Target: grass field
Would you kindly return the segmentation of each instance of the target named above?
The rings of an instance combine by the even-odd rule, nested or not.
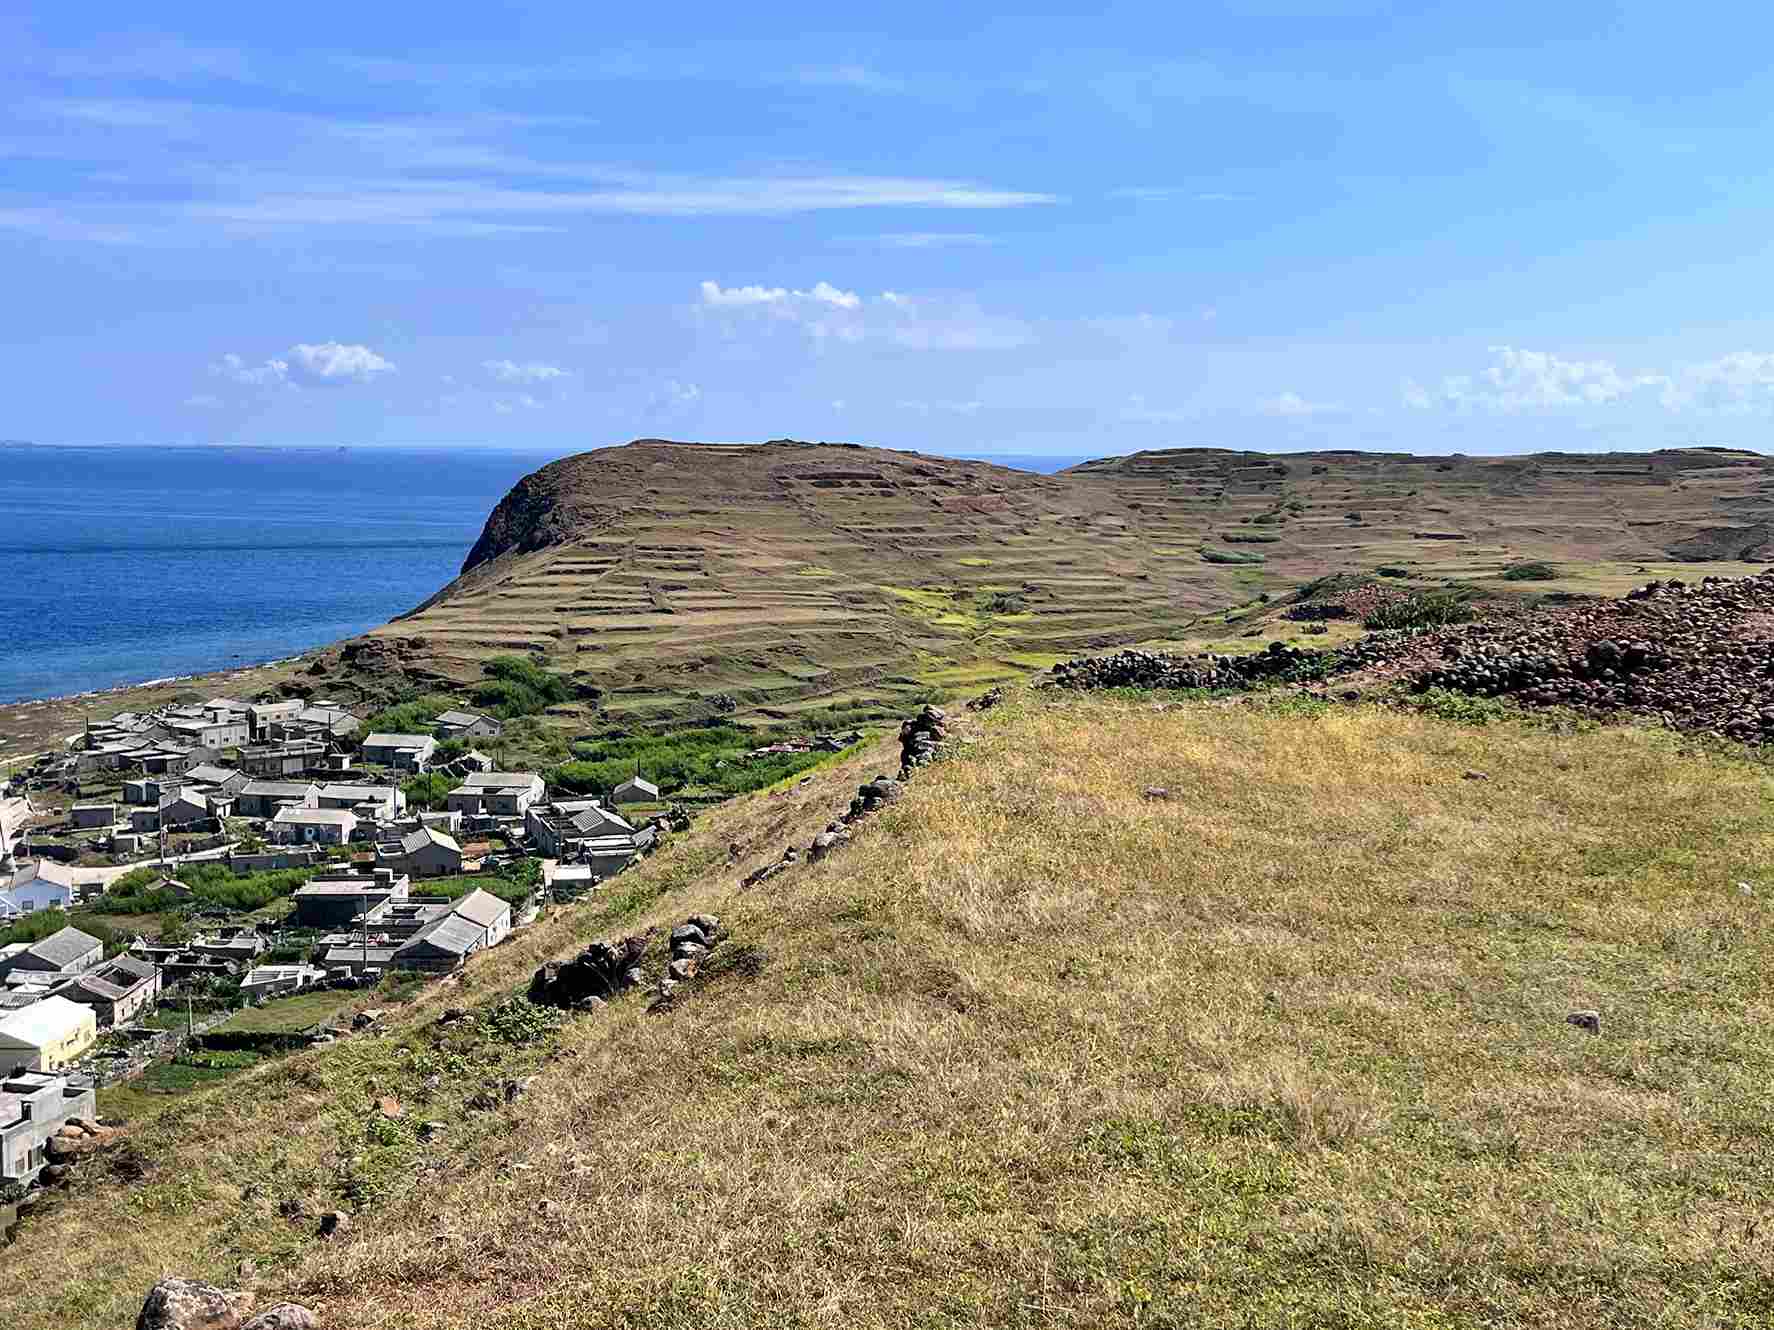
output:
[[[363,1005],[364,994],[351,990],[319,990],[272,999],[262,1007],[246,1007],[216,1029],[219,1033],[242,1032],[278,1032],[299,1033],[322,1023],[330,1022],[354,1004]]]
[[[382,1035],[296,1055],[183,1097],[136,1133],[142,1180],[86,1175],[76,1196],[25,1228],[0,1273],[0,1300],[19,1330],[121,1325],[162,1270],[221,1277],[250,1255],[266,1293],[308,1302],[334,1327],[1076,1326],[1763,1327],[1774,1317],[1774,1249],[1764,1228],[1774,1157],[1771,859],[1774,781],[1765,766],[1644,730],[1559,733],[1510,722],[1472,728],[1380,708],[1017,699],[985,718],[957,717],[965,742],[837,856],[741,893],[738,877],[820,827],[890,750],[860,754],[803,786],[731,802],[589,903],[564,910],[476,963],[464,991],[429,990]],[[734,935],[672,1013],[650,1017],[630,998],[535,1042],[500,1043],[486,1014],[546,955],[699,909],[722,914]],[[352,1235],[323,1245],[275,1215],[284,1196],[358,1212]],[[447,1126],[446,1145],[427,1147],[371,1109],[382,1093]],[[533,1076],[523,1100],[491,1113],[467,1108],[472,1090],[507,1075]],[[466,998],[484,1011],[473,1037],[442,1034],[428,1018]],[[1599,1036],[1565,1021],[1593,1007]]]

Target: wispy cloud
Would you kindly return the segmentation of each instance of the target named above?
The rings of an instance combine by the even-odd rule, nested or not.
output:
[[[904,93],[911,87],[910,81],[855,63],[844,63],[830,66],[800,69],[792,77],[793,81],[806,86],[848,88],[877,93]]]
[[[763,326],[789,326],[819,343],[835,344],[873,342],[916,351],[1007,350],[1034,341],[1033,328],[1022,320],[988,314],[970,300],[947,297],[917,297],[889,290],[867,298],[822,280],[806,290],[750,285],[727,287],[704,280],[699,289],[699,307],[707,313],[728,320],[763,320]],[[730,330],[737,331],[740,325],[729,323]]]
[[[1203,191],[1199,187],[1177,186],[1143,186],[1118,188],[1110,192],[1109,198],[1138,202],[1153,203],[1170,202],[1233,203],[1250,201],[1248,195],[1218,191]]]
[[[877,239],[879,243],[888,248],[899,249],[928,249],[950,247],[963,247],[991,245],[997,243],[997,237],[977,232],[900,232],[880,235]]]
[[[1299,418],[1339,416],[1348,414],[1348,409],[1341,403],[1309,400],[1292,391],[1285,391],[1277,396],[1258,403],[1261,414],[1286,418]]]
[[[581,159],[555,118],[482,113],[463,117],[340,118],[161,99],[113,97],[48,99],[22,103],[9,145],[15,156],[79,166],[80,173],[52,199],[15,196],[0,225],[80,239],[81,229],[142,237],[221,229],[251,231],[327,226],[422,229],[439,235],[494,236],[566,229],[577,219],[603,216],[774,217],[868,209],[985,211],[1057,204],[1058,195],[963,178],[773,171],[739,175],[669,172]]]
[[[559,367],[540,362],[519,363],[509,359],[482,361],[482,368],[499,382],[510,384],[537,384],[561,380],[567,378],[567,371]]]

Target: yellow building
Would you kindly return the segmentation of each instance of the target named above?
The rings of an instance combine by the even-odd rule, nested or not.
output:
[[[0,1018],[0,1075],[21,1064],[29,1070],[48,1072],[57,1070],[78,1059],[96,1042],[98,1035],[96,1015],[93,1009],[57,996],[51,996]]]

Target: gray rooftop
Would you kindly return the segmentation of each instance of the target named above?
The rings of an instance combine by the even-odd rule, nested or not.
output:
[[[70,925],[28,947],[31,954],[54,965],[59,969],[65,968],[103,944],[99,939]]]

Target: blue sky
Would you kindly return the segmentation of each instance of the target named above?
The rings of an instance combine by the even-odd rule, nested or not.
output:
[[[1432,453],[1762,444],[1774,404],[1774,187],[1767,156],[1774,21],[1765,7],[1649,4],[1388,5],[1306,0],[986,10],[910,0],[889,6],[207,6],[0,5],[0,280],[10,315],[0,330],[0,436],[45,442],[415,445],[571,450],[639,437],[845,439],[950,453],[1104,454],[1167,446],[1400,448]]]

